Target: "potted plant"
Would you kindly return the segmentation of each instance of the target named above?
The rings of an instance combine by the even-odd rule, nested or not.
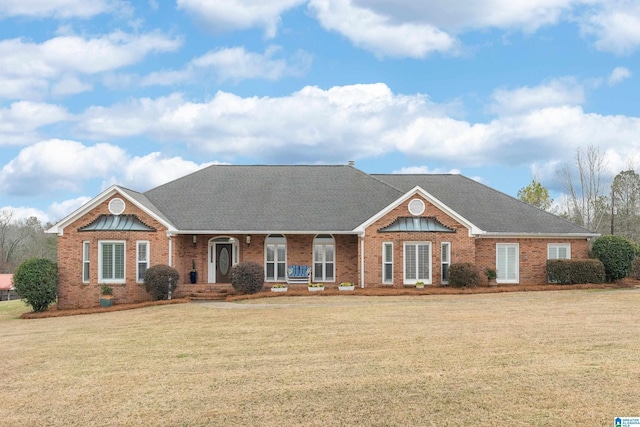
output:
[[[416,289],[424,289],[425,285],[423,281],[418,281],[415,283]]]
[[[341,291],[352,291],[355,289],[355,285],[351,282],[343,282],[339,284],[338,289]]]
[[[192,284],[196,284],[197,282],[197,273],[196,269],[195,260],[192,259],[192,268],[189,275],[190,277],[190,283]]]
[[[101,295],[99,300],[102,307],[111,307],[113,304],[113,289],[110,287],[106,285],[102,285],[101,291]]]
[[[308,290],[312,292],[321,291],[325,290],[324,289],[324,284],[322,283],[310,283],[308,286]]]
[[[497,271],[494,269],[490,268],[486,268],[485,270],[485,274],[488,280],[490,286],[491,285],[495,285],[495,283],[497,276]]]
[[[271,291],[274,292],[285,292],[289,289],[288,288],[285,284],[276,284],[271,287]]]

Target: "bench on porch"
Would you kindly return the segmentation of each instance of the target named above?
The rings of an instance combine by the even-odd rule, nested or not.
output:
[[[309,284],[311,277],[311,267],[307,266],[299,265],[289,265],[287,272],[287,284]]]

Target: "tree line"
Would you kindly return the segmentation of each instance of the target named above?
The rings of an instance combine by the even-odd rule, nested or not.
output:
[[[25,219],[14,219],[12,211],[5,209],[0,211],[0,274],[13,273],[16,268],[24,261],[31,258],[43,258],[57,262],[57,239],[55,235],[45,234],[45,229],[52,225],[48,224],[43,225],[38,218],[32,217]]]
[[[606,235],[618,235],[636,243],[640,243],[640,176],[635,170],[635,166],[630,162],[624,170],[612,177],[607,166],[605,153],[596,146],[578,147],[572,160],[564,163],[556,172],[557,179],[564,192],[562,199],[555,201],[550,198],[549,191],[535,177],[529,185],[519,190],[517,195],[519,199],[544,210],[551,212],[588,229]]]

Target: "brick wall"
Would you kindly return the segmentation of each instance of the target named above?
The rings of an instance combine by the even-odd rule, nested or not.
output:
[[[581,259],[588,258],[589,254],[589,245],[586,239],[531,238],[521,238],[517,239],[503,238],[499,239],[491,238],[479,238],[476,244],[477,249],[476,264],[483,270],[488,267],[496,270],[496,243],[517,243],[519,252],[519,283],[525,285],[547,283],[546,272],[547,250],[549,243],[567,243],[571,244],[571,259]]]
[[[474,238],[469,236],[468,229],[420,196],[415,196],[425,202],[425,210],[421,217],[434,217],[445,226],[455,230],[455,233],[443,232],[379,232],[378,230],[390,224],[399,217],[413,217],[408,208],[411,198],[393,209],[368,227],[365,231],[365,287],[390,286],[400,288],[404,286],[404,242],[431,242],[432,268],[432,285],[441,285],[441,242],[450,242],[451,254],[451,262],[475,262],[475,247]],[[383,245],[386,241],[393,243],[393,284],[383,284],[382,279]]]
[[[88,225],[101,214],[109,214],[108,204],[111,199],[106,201],[64,228],[62,236],[58,236],[58,249],[59,291],[58,304],[61,309],[99,306],[99,297],[102,285],[98,279],[98,242],[102,240],[118,240],[125,241],[125,274],[126,282],[122,284],[108,284],[113,288],[115,304],[145,301],[151,299],[144,289],[144,285],[136,283],[136,241],[143,240],[149,241],[150,265],[168,264],[168,240],[165,227],[124,198],[126,205],[125,214],[134,214],[147,225],[156,229],[156,232],[129,232],[119,231],[79,232],[78,228]],[[83,253],[83,241],[90,241],[90,283],[83,283],[82,279]]]

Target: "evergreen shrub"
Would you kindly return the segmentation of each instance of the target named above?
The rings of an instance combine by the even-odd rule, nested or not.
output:
[[[146,270],[144,277],[144,285],[147,292],[156,300],[168,299],[168,296],[170,285],[172,293],[177,287],[179,279],[179,274],[177,270],[167,265],[160,264],[151,267]]]
[[[262,265],[254,262],[243,262],[233,266],[230,273],[231,277],[231,284],[236,291],[243,294],[252,294],[261,291],[264,284],[264,271]]]
[[[22,262],[15,271],[13,277],[13,281],[15,289],[27,305],[31,306],[34,312],[41,312],[46,310],[57,298],[58,276],[57,264],[50,260],[41,258],[33,258]]]

